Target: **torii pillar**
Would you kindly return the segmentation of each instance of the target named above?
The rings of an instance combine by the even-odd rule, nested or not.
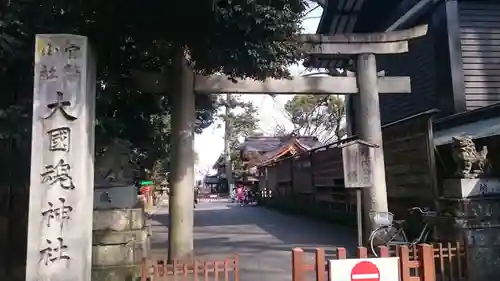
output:
[[[196,119],[194,84],[194,74],[188,63],[185,50],[179,47],[171,56],[171,67],[163,73],[137,71],[133,73],[133,78],[136,85],[142,92],[169,96],[172,105],[171,114],[171,131],[169,152],[170,156],[169,193],[169,206],[168,259],[171,263],[175,259],[181,261],[190,261],[194,258],[193,239],[193,220],[194,186],[195,182],[194,175],[194,135]]]
[[[373,212],[388,212],[387,190],[386,186],[385,165],[383,150],[383,144],[378,90],[377,83],[377,71],[375,54],[371,53],[358,54],[356,65],[358,85],[360,94],[359,99],[358,110],[361,115],[359,127],[359,138],[369,143],[378,145],[374,150],[374,159],[370,162],[372,174],[372,188],[364,189],[363,191],[365,214],[365,225],[369,225],[371,222],[368,211]],[[376,226],[371,225],[366,231],[373,231]],[[365,233],[364,237],[368,237]]]
[[[194,177],[194,134],[196,113],[195,110],[195,97],[193,89],[194,77],[192,70],[188,66],[183,51],[173,55],[172,87],[170,97],[172,101],[171,122],[171,144],[170,151],[171,159],[170,168],[169,187],[170,191],[169,198],[169,227],[168,236],[169,240],[168,253],[169,263],[175,259],[182,261],[190,261],[194,258],[193,245],[194,212],[193,208],[194,196],[194,186],[195,182]]]
[[[424,25],[412,29],[399,31],[374,34],[346,34],[330,36],[305,36],[304,41],[310,43],[317,43],[328,44],[329,51],[341,57],[355,55],[357,79],[357,85],[359,89],[359,101],[357,111],[359,115],[359,138],[369,143],[378,145],[374,152],[374,158],[370,165],[372,176],[372,188],[364,189],[364,198],[363,202],[365,214],[364,219],[366,232],[371,231],[377,226],[371,225],[370,212],[387,212],[388,208],[384,158],[379,99],[379,87],[376,60],[376,54],[396,54],[408,52],[408,41],[425,35],[428,27]]]

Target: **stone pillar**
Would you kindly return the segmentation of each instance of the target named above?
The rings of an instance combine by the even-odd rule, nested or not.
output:
[[[94,61],[91,55],[88,39],[83,36],[51,34],[36,36],[34,93],[30,190],[26,272],[26,281],[55,280],[90,281],[91,277],[92,224],[94,156],[95,84]]]
[[[364,196],[365,216],[365,225],[370,225],[369,211],[382,212],[387,212],[388,210],[383,147],[380,112],[379,105],[379,96],[377,84],[377,71],[375,54],[359,54],[357,60],[357,75],[359,91],[359,107],[357,108],[363,122],[359,122],[359,135],[360,139],[369,143],[379,146],[374,149],[374,158],[371,162],[372,180],[372,188],[363,189]],[[375,226],[371,226],[372,229],[365,227],[365,232],[371,231]]]
[[[149,227],[145,225],[144,206],[138,199],[136,187],[132,184],[136,167],[130,162],[131,144],[126,141],[116,139],[107,148],[103,154],[96,158],[96,170],[93,221],[92,260],[92,281],[111,281],[134,280],[139,277],[142,260],[147,257],[149,250]]]
[[[441,212],[447,215],[439,218],[437,233],[440,240],[453,242],[460,241],[465,243],[467,255],[467,272],[469,281],[498,280],[500,277],[500,179],[480,178],[464,179],[445,179],[443,183],[443,198],[440,200]]]
[[[169,259],[188,260],[193,258],[193,226],[194,180],[194,150],[193,146],[194,142],[195,112],[194,80],[193,73],[187,64],[183,53],[174,55],[173,62],[173,66],[174,86],[171,95],[172,105],[171,144],[170,185],[169,208]]]

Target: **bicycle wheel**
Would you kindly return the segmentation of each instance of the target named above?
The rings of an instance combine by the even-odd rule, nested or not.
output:
[[[408,243],[407,239],[403,231],[392,225],[382,226],[374,230],[371,234],[369,238],[370,248],[375,257],[378,257],[378,251],[377,253],[378,246],[400,245]]]

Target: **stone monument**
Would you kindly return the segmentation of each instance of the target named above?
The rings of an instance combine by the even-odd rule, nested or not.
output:
[[[132,208],[137,206],[137,191],[133,184],[134,178],[137,172],[136,166],[131,159],[132,145],[127,141],[119,139],[114,139],[110,144],[100,149],[97,153],[95,167],[95,188],[94,207],[97,209],[106,209],[118,207],[125,207]]]
[[[26,281],[62,281],[66,280],[79,281],[91,281],[92,219],[91,213],[93,208],[95,91],[95,63],[91,54],[88,39],[82,36],[61,34],[36,35],[34,75],[34,93],[29,210],[26,273]]]
[[[131,158],[132,148],[129,142],[119,139],[114,139],[110,144],[99,150],[96,159],[95,186],[93,224],[92,281],[112,281],[133,280],[139,276],[142,259],[146,256],[149,249],[149,230],[145,223],[144,211],[137,197],[137,190],[133,182],[137,169]]]
[[[438,233],[441,239],[454,241],[459,240],[464,241],[468,256],[468,280],[494,280],[500,277],[500,231],[500,179],[489,177],[490,166],[488,162],[488,150],[485,145],[479,151],[470,136],[458,136],[453,138],[451,146],[456,168],[453,178],[443,179],[443,196],[440,201],[441,210],[446,216],[440,219],[445,221],[439,224]]]

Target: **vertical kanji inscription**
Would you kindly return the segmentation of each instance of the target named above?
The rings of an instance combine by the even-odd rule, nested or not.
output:
[[[64,189],[73,189],[75,188],[72,177],[70,175],[71,166],[66,163],[64,159],[60,159],[58,163],[54,165],[46,165],[44,171],[41,175],[41,183],[46,184],[53,185],[57,183]]]
[[[70,214],[73,210],[73,207],[66,204],[66,199],[62,197],[59,197],[56,203],[51,202],[47,202],[48,208],[44,210],[41,214],[44,218],[46,223],[46,227],[51,227],[53,221],[58,221],[61,231],[65,221],[70,220]]]
[[[59,128],[53,129],[47,132],[49,136],[49,151],[60,151],[69,152],[70,147],[71,131],[69,127],[63,127]]]
[[[64,239],[61,237],[57,237],[54,241],[49,239],[45,239],[46,247],[40,250],[40,262],[46,266],[55,262],[62,260],[69,260],[70,256],[67,254],[68,246],[64,243]]]

